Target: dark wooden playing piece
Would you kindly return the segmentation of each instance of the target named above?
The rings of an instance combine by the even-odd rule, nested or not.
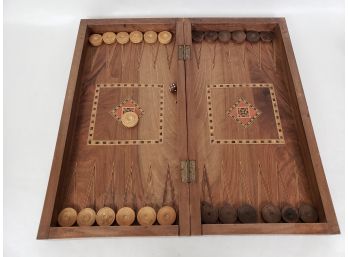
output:
[[[264,32],[260,32],[260,37],[263,42],[270,42],[272,41],[274,37],[274,33],[270,31],[262,31]]]
[[[256,31],[247,31],[246,36],[246,38],[249,42],[254,43],[259,41],[260,39],[260,34]]]
[[[218,217],[218,210],[215,208],[210,204],[206,202],[203,202],[201,208],[201,213],[202,223],[207,224],[213,224],[217,223]]]
[[[218,33],[214,31],[207,31],[209,32],[205,32],[205,36],[204,36],[206,41],[208,42],[212,42],[216,41],[218,37]]]
[[[252,206],[248,204],[242,204],[238,209],[238,219],[243,223],[256,223],[257,219],[257,214],[256,209]]]
[[[268,223],[277,223],[281,221],[281,213],[280,209],[272,204],[267,204],[262,208],[261,212],[263,220]]]
[[[231,39],[231,33],[228,31],[220,31],[218,34],[218,38],[220,42],[226,43],[230,41]]]
[[[246,35],[244,31],[239,30],[237,31],[233,31],[231,34],[232,40],[236,43],[243,43],[245,41],[246,37]]]
[[[235,208],[229,204],[226,204],[220,208],[219,211],[219,219],[221,222],[222,223],[227,224],[231,224],[236,222],[237,218],[237,212]]]
[[[282,217],[285,222],[290,223],[294,223],[298,222],[299,217],[298,210],[295,208],[289,205],[282,207]]]
[[[299,208],[299,215],[301,220],[306,223],[314,223],[318,221],[318,214],[315,208],[312,206],[308,204],[302,204]]]
[[[192,41],[195,42],[202,42],[204,38],[205,33],[201,31],[192,31]]]

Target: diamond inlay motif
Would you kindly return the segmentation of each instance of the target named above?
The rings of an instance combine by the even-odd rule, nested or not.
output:
[[[134,112],[138,115],[139,119],[144,113],[143,109],[133,100],[129,98],[127,99],[126,99],[121,103],[117,106],[112,109],[110,113],[111,115],[119,121],[121,121],[121,118],[124,113],[129,112]]]
[[[261,111],[260,111],[241,97],[240,97],[236,103],[231,107],[227,113],[227,115],[231,117],[245,128],[249,126],[261,115]]]

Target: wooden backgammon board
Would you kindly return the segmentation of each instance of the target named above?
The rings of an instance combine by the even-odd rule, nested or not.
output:
[[[229,234],[330,234],[340,232],[320,158],[286,24],[285,18],[179,18],[175,19],[124,19],[82,20],[80,24],[51,172],[38,235],[38,239],[57,238],[113,236],[153,236]]]

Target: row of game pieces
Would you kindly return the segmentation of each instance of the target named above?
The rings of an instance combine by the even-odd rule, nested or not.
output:
[[[173,207],[168,206],[164,206],[159,209],[157,215],[154,208],[147,206],[140,208],[136,216],[134,210],[129,207],[122,207],[116,213],[112,208],[108,207],[104,207],[99,209],[97,213],[91,208],[86,208],[82,209],[79,213],[73,208],[69,207],[64,209],[59,213],[58,218],[58,222],[59,226],[64,227],[70,227],[76,224],[76,222],[78,226],[91,226],[95,224],[95,223],[100,226],[110,226],[114,224],[115,218],[118,226],[129,226],[133,224],[136,218],[139,224],[145,226],[153,225],[157,220],[160,225],[171,225],[175,223],[176,217],[176,213]]]
[[[207,224],[215,224],[219,222],[225,224],[232,224],[237,222],[237,220],[242,223],[257,223],[257,210],[252,206],[248,204],[242,204],[236,210],[232,205],[228,204],[223,205],[221,208],[216,208],[211,204],[206,202],[202,202],[201,209],[201,213],[202,223]],[[272,204],[265,204],[261,210],[261,215],[264,222],[269,223],[279,223],[283,221],[287,223],[296,223],[300,221],[307,223],[314,223],[318,221],[318,214],[315,208],[308,204],[302,204],[298,209],[292,206],[287,205],[280,209],[276,206]]]
[[[141,43],[143,40],[149,44],[153,44],[157,42],[157,40],[162,44],[166,45],[170,43],[172,39],[172,34],[168,31],[162,31],[158,33],[154,31],[147,31],[143,33],[139,31],[132,31],[131,33],[125,32],[120,32],[116,33],[112,32],[106,32],[102,34],[91,34],[89,37],[89,41],[92,46],[99,46],[104,43],[105,44],[112,44],[116,43],[123,44],[127,44],[129,41],[135,44]]]
[[[192,34],[192,41],[198,43],[203,41],[204,40],[208,42],[214,42],[217,40],[224,43],[230,42],[231,40],[236,43],[242,43],[246,40],[252,43],[255,43],[261,40],[264,42],[270,42],[272,41],[274,37],[274,33],[270,31],[264,31],[260,32],[251,30],[246,32],[241,30],[231,32],[229,31],[205,31],[207,32],[199,31],[193,31]]]

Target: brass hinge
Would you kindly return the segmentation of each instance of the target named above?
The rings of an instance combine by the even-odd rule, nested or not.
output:
[[[178,48],[178,56],[179,60],[186,60],[190,58],[191,50],[191,49],[190,45],[179,45]]]
[[[184,160],[186,161],[181,161],[181,174],[182,182],[185,183],[190,183],[195,181],[195,161],[191,160]]]

